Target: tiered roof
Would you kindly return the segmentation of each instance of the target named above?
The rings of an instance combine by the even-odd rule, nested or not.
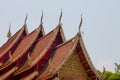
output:
[[[0,66],[5,63],[6,60],[4,60],[6,56],[8,60],[9,57],[10,59],[9,55],[9,52],[14,52],[15,49],[20,42],[22,38],[23,37],[27,35],[28,33],[26,25],[25,25],[17,32],[4,44],[3,45],[0,49],[0,63],[1,65]]]
[[[15,79],[30,80],[34,79],[37,80],[43,80],[52,79],[59,75],[59,72],[65,64],[71,58],[74,53],[76,50],[80,61],[79,62],[83,67],[85,72],[90,80],[96,80],[96,79],[100,80],[100,77],[94,67],[86,50],[84,45],[80,31],[80,28],[82,24],[82,17],[81,20],[80,25],[78,31],[78,33],[71,39],[67,41],[65,39],[63,31],[61,25],[60,20],[61,22],[62,12],[59,19],[59,23],[57,27],[47,34],[45,35],[42,23],[43,13],[41,19],[41,23],[39,27],[37,28],[32,32],[27,35],[27,31],[26,24],[27,17],[26,16],[25,23],[21,29],[16,33],[1,47],[0,48],[0,59],[1,63],[0,72],[0,80],[17,80]],[[5,61],[4,62],[4,57],[8,59]],[[7,53],[7,57],[6,55]]]
[[[35,44],[36,40],[40,39],[44,34],[44,30],[42,26],[39,26],[39,27],[29,34],[23,38],[21,42],[19,44],[16,49],[12,54],[9,60],[2,66],[1,65],[0,71],[2,71],[2,70],[7,68],[12,65],[17,67],[18,69],[20,65],[21,66],[23,63],[21,65],[21,62],[25,62],[25,61],[27,58],[27,56],[32,49]],[[11,75],[13,73],[11,70]]]
[[[39,40],[36,45],[34,49],[33,50],[33,51],[30,56],[30,61],[29,58],[24,66],[23,64],[23,67],[19,69],[15,72],[15,76],[21,74],[23,73],[21,72],[24,72],[30,69],[35,66],[37,67],[37,65],[41,64],[39,63],[43,64],[45,62],[40,62],[45,56],[46,58],[46,62],[48,57],[49,60],[50,54],[49,55],[47,51],[51,48],[57,45],[55,44],[54,43],[55,39],[57,39],[59,34],[60,36],[61,34],[62,42],[66,41],[65,40],[62,29],[60,25],[59,24],[56,28],[46,35]]]

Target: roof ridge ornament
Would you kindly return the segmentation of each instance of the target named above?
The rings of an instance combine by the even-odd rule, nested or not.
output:
[[[40,25],[44,24],[43,23],[43,12],[42,10],[41,20],[40,21]]]
[[[59,19],[59,24],[61,24],[62,12],[62,7],[61,9],[61,13]]]
[[[27,18],[28,16],[26,12],[25,22],[24,20],[24,25],[26,25]]]
[[[8,40],[10,38],[12,34],[11,33],[11,23],[9,23],[9,29],[7,34]]]
[[[79,26],[78,33],[80,33],[80,29],[82,25],[83,19],[83,18],[81,13],[81,18]]]

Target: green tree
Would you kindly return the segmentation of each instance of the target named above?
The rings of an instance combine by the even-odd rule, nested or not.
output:
[[[115,72],[120,72],[120,64],[116,63],[114,63],[116,67],[114,68]]]
[[[109,76],[108,80],[120,80],[120,73],[114,73],[110,76]]]
[[[109,78],[113,73],[109,71],[105,71],[104,76],[104,80],[109,80]]]

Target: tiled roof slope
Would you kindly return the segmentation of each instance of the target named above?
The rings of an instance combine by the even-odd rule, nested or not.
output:
[[[64,60],[65,58],[66,60],[67,55],[68,57],[69,52],[73,45],[73,42],[71,42],[75,39],[74,38],[62,44],[57,47],[53,56],[53,58],[51,58],[50,63],[51,64],[48,64],[47,68],[46,68],[44,72],[43,70],[43,72],[38,79],[39,80],[45,79],[46,77],[51,76],[52,78],[52,76],[51,72],[52,74],[51,69],[54,70],[55,73],[56,70],[61,64]]]
[[[11,51],[14,52],[11,50],[14,50],[14,47],[17,46],[22,38],[22,37],[26,36],[28,32],[27,33],[27,28],[25,24],[23,27],[10,38],[0,49],[0,59],[1,63],[3,63],[2,58],[3,56],[7,54]]]
[[[26,59],[27,57],[28,51],[29,53],[32,47],[30,46],[34,46],[33,45],[37,39],[41,38],[44,34],[44,30],[42,26],[43,25],[40,26],[32,32],[23,38],[22,40],[14,52],[11,56],[11,57],[4,65],[0,67],[0,70],[2,70],[9,66],[20,59],[23,63],[23,60],[21,60],[23,55],[27,54],[26,55]],[[20,66],[18,65],[17,64],[16,62],[16,65],[17,66]],[[15,66],[14,64],[13,66]]]
[[[27,61],[25,65],[23,65],[23,67],[16,71],[15,74],[16,75],[20,74],[25,71],[26,71],[36,65],[42,58],[46,53],[48,50],[53,44],[53,42],[59,33],[60,33],[60,34],[62,37],[63,43],[65,40],[64,35],[62,30],[61,25],[58,25],[55,29],[50,32],[38,41],[33,51],[30,56],[30,60]]]

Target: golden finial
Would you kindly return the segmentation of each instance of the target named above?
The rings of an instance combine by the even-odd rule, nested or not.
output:
[[[10,38],[12,34],[11,33],[11,24],[9,24],[9,29],[7,34],[8,40]]]
[[[42,10],[41,21],[40,19],[40,24],[43,24],[43,12]]]
[[[26,15],[25,19],[24,24],[26,24],[28,14],[27,16],[27,12]]]
[[[82,25],[82,15],[81,13],[81,18],[79,27],[78,32],[79,33],[80,33],[80,29]]]
[[[59,24],[60,24],[62,16],[62,10],[61,8],[61,13],[59,19]]]

